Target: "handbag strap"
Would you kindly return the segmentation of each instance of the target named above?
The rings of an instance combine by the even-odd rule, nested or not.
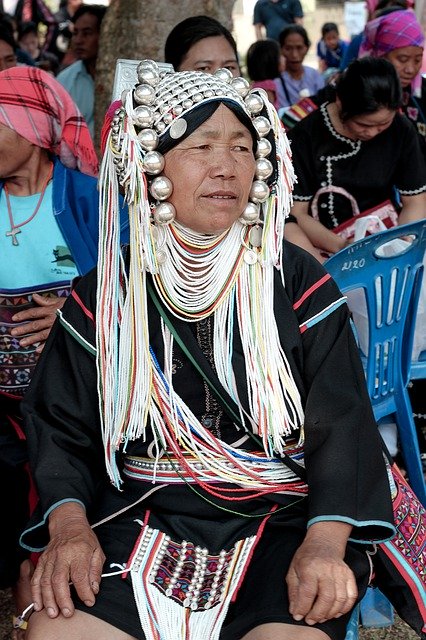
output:
[[[318,201],[319,197],[323,194],[330,193],[337,193],[346,197],[350,201],[352,209],[352,213],[353,217],[359,216],[360,211],[358,205],[354,197],[345,189],[341,187],[332,185],[328,185],[317,190],[311,203],[311,212],[312,216],[315,220],[319,220],[318,205]]]
[[[177,329],[158,298],[150,282],[147,280],[147,290],[157,310],[163,319],[166,325],[181,349],[209,387],[212,392],[234,423],[243,429],[246,433],[263,450],[263,445],[260,439],[250,431],[241,419],[238,406],[220,382],[190,330],[183,340]],[[284,452],[278,455],[282,460],[302,481],[306,481],[307,476],[304,468]],[[187,346],[190,342],[197,354],[197,360]],[[203,362],[204,366],[201,366],[200,361]]]

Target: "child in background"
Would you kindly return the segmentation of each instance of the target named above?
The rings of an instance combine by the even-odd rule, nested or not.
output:
[[[341,61],[349,44],[339,38],[339,32],[337,24],[332,22],[328,22],[323,25],[321,31],[322,36],[317,45],[317,55],[319,59],[318,67],[320,72],[328,76],[334,72],[338,73],[341,63]]]
[[[252,43],[247,52],[246,59],[246,63],[247,73],[252,83],[252,88],[260,87],[265,90],[271,103],[278,109],[277,94],[277,84],[278,78],[285,67],[285,61],[282,55],[278,42],[272,39],[264,39]]]

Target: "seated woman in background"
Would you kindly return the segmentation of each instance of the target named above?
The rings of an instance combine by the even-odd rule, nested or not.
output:
[[[421,72],[425,37],[422,28],[413,12],[408,10],[399,10],[377,18],[366,24],[360,50],[360,57],[367,55],[375,57],[384,57],[394,65],[402,87],[402,108],[404,113],[414,124],[420,137],[422,149],[426,155],[426,79],[422,77]]]
[[[300,25],[291,25],[284,29],[280,35],[280,41],[281,51],[285,59],[285,71],[280,74],[279,78],[277,99],[279,108],[284,107],[288,107],[298,102],[301,98],[305,98],[315,94],[324,86],[324,79],[320,73],[315,69],[309,66],[302,64],[305,58],[311,45],[306,29]]]
[[[236,43],[231,33],[218,21],[208,16],[201,15],[190,17],[180,22],[170,31],[165,44],[165,62],[173,65],[175,71],[201,71],[207,73],[213,73],[220,68],[227,68],[235,78],[240,75],[240,68]]]
[[[329,254],[337,252],[345,246],[346,240],[333,233],[333,229],[353,216],[350,200],[340,194],[331,192],[321,195],[318,202],[319,221],[311,216],[311,203],[317,191],[323,187],[341,187],[354,197],[361,213],[394,197],[396,187],[400,200],[399,223],[403,224],[424,217],[426,212],[426,168],[418,137],[412,126],[399,111],[401,100],[401,90],[395,67],[385,59],[364,58],[351,63],[337,84],[335,101],[326,103],[295,126],[290,132],[295,170],[298,180],[294,190],[294,203],[291,211],[314,247]]]
[[[251,44],[246,55],[246,61],[247,73],[252,83],[252,88],[262,88],[267,92],[269,100],[276,108],[278,107],[277,96],[277,82],[280,82],[278,78],[285,68],[285,61],[282,55],[279,44],[274,39],[259,40]]]

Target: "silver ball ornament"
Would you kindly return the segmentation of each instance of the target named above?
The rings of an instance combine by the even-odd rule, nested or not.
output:
[[[265,105],[263,100],[258,94],[254,93],[249,93],[244,101],[248,110],[251,114],[255,115],[261,112]]]
[[[135,88],[134,93],[134,98],[136,103],[142,105],[150,105],[154,102],[155,98],[155,91],[153,87],[148,84],[140,84]]]
[[[155,209],[153,216],[156,223],[162,225],[166,225],[171,223],[175,219],[176,213],[175,207],[171,203],[167,202],[161,202]]]
[[[253,202],[249,202],[246,206],[239,219],[240,223],[246,225],[250,225],[255,223],[259,220],[260,212],[260,204]]]
[[[239,77],[234,77],[231,81],[231,86],[236,90],[239,95],[243,98],[248,94],[250,86],[248,82],[245,78]]]
[[[173,190],[173,186],[171,182],[167,177],[163,176],[158,176],[151,182],[150,189],[151,194],[156,200],[163,201],[167,199],[171,195]]]
[[[152,129],[148,128],[146,129],[142,129],[138,134],[138,138],[142,148],[147,151],[151,151],[155,150],[158,145],[159,139],[158,134]]]
[[[262,158],[266,157],[270,155],[272,151],[272,146],[271,142],[267,139],[266,138],[262,138],[258,141],[257,145],[256,154],[255,154],[257,158]]]
[[[265,180],[271,176],[273,172],[273,165],[268,159],[264,158],[260,158],[256,160],[256,169],[255,173],[256,177],[260,180]]]
[[[261,203],[265,201],[268,197],[270,192],[267,184],[263,181],[259,180],[255,180],[252,185],[249,197],[251,201],[257,203]]]
[[[221,80],[226,83],[230,83],[233,77],[233,76],[230,70],[225,68],[219,68],[221,69],[217,69],[213,75],[217,78]]]
[[[146,153],[143,159],[143,167],[146,173],[153,175],[158,175],[163,170],[165,162],[163,155],[155,151],[150,151]]]
[[[264,116],[257,116],[252,122],[260,137],[265,137],[269,132],[271,128],[271,124],[268,119]]]
[[[141,127],[149,127],[153,124],[154,116],[152,110],[149,106],[144,105],[140,105],[134,109],[134,120],[135,124]]]
[[[137,68],[137,74],[139,82],[148,84],[152,86],[156,86],[160,79],[160,75],[158,65],[153,61],[142,61]]]

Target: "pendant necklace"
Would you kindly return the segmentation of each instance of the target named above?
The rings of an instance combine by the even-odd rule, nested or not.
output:
[[[19,245],[16,235],[21,232],[21,228],[32,220],[33,220],[40,208],[49,182],[50,182],[53,172],[53,164],[51,164],[49,172],[44,182],[41,193],[35,209],[31,216],[24,221],[18,224],[14,223],[7,184],[4,185],[4,190],[11,229],[5,233],[6,237],[12,237],[12,245],[17,246]]]

